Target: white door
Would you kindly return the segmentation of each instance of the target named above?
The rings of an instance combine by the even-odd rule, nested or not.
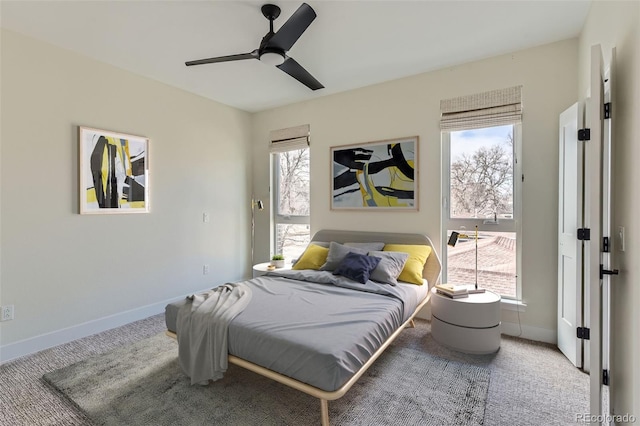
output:
[[[560,179],[559,206],[558,345],[568,358],[578,366],[581,351],[583,353],[582,368],[590,374],[590,413],[594,415],[607,414],[602,412],[603,361],[608,369],[609,307],[608,294],[612,246],[610,225],[611,211],[611,167],[612,135],[611,120],[604,118],[604,104],[611,101],[611,87],[615,57],[615,49],[612,53],[612,62],[609,72],[606,96],[603,58],[600,44],[591,48],[590,79],[591,97],[586,101],[585,127],[590,129],[590,139],[584,144],[582,157],[579,144],[568,137],[573,131],[574,116],[577,124],[581,116],[578,105],[574,105],[560,116]],[[571,235],[572,227],[590,229],[590,238],[580,242],[576,249]],[[583,326],[589,329],[589,340],[574,339],[576,327],[580,326],[581,310]],[[578,198],[581,192],[579,176],[583,176],[582,204]],[[575,216],[575,211],[582,212],[582,226],[580,226],[580,212]],[[605,246],[605,236],[608,240],[608,251]],[[578,148],[573,149],[574,141]],[[583,258],[579,262],[580,252]]]
[[[612,173],[613,130],[611,114],[605,115],[603,123],[602,174],[602,225],[603,243],[601,257],[601,263],[604,271],[612,271],[613,274],[617,274],[617,270],[612,270],[613,261],[612,256],[615,251],[613,233],[611,222],[612,217],[611,206],[612,190],[613,186]],[[607,372],[607,376],[610,377],[609,351],[610,343],[610,301],[611,275],[605,273],[602,277],[602,369]],[[604,90],[604,103],[609,106],[609,113],[612,102],[614,69],[616,57],[615,47],[613,48],[609,70],[605,73]],[[602,401],[605,414],[610,414],[610,406],[608,398],[611,393],[604,393]]]
[[[582,241],[578,240],[577,232],[578,228],[582,228],[583,218],[583,142],[578,140],[578,124],[582,122],[582,113],[577,102],[560,115],[559,132],[559,193],[558,260],[558,347],[575,366],[581,368],[583,363],[582,340],[577,338],[577,328],[582,326],[582,300],[583,296],[582,281],[582,252],[583,246]]]
[[[590,329],[589,352],[590,386],[590,413],[596,415],[602,414],[602,334],[601,249],[603,235],[602,216],[604,210],[608,211],[609,207],[604,205],[602,186],[603,182],[602,151],[604,104],[604,67],[602,53],[600,45],[591,47],[591,66],[590,73],[591,107],[589,112],[587,125],[590,129],[590,140],[587,144],[585,150],[585,226],[591,229],[591,239],[585,242],[585,278],[588,277],[585,286],[589,300],[589,313],[586,319]]]

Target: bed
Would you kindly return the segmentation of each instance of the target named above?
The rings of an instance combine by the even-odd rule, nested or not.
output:
[[[429,238],[423,235],[415,234],[322,230],[316,233],[298,265],[307,260],[312,249],[331,251],[324,265],[336,260],[335,255],[339,250],[366,252],[371,255],[388,247],[393,254],[408,248],[431,248],[418,277],[405,275],[410,261],[416,266],[411,254],[396,283],[368,280],[364,283],[358,282],[360,276],[350,278],[332,273],[339,272],[335,264],[329,270],[299,269],[271,272],[244,282],[252,291],[251,301],[228,325],[228,362],[250,370],[320,399],[321,424],[329,425],[328,402],[342,397],[406,326],[413,326],[413,318],[429,300],[430,290],[440,278],[441,264]],[[187,301],[168,304],[165,313],[168,335],[176,337],[176,323],[179,310]],[[410,279],[415,283],[403,282],[401,278]],[[359,259],[370,258],[348,254]]]

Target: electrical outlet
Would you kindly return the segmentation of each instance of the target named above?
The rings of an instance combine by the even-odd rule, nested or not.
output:
[[[203,275],[207,275],[209,272],[209,266],[210,265],[206,264],[204,265],[203,266]]]
[[[208,223],[210,220],[210,216],[208,212],[204,212],[203,215],[203,223]]]
[[[14,305],[7,305],[1,307],[1,321],[6,321],[13,320],[14,318]]]

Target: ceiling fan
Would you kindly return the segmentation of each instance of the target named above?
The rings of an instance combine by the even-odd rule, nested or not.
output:
[[[281,10],[278,6],[271,4],[266,4],[261,7],[262,14],[270,21],[270,30],[263,38],[258,49],[248,53],[238,54],[191,61],[184,63],[189,66],[249,59],[258,59],[263,62],[275,66],[311,89],[317,90],[325,87],[292,58],[285,54],[295,43],[317,16],[314,10],[308,4],[303,3],[283,25],[277,32],[273,32],[273,22],[280,14]]]

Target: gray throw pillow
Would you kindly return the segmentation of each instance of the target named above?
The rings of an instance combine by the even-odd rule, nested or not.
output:
[[[392,285],[396,285],[398,276],[400,275],[409,256],[409,253],[385,251],[370,251],[367,255],[380,258],[381,260],[376,268],[371,273],[369,279],[373,281]]]
[[[363,249],[355,247],[349,247],[345,245],[335,242],[331,242],[329,246],[329,250],[326,262],[319,270],[326,271],[333,271],[337,268],[347,255],[347,254],[351,252],[359,254],[366,255],[367,251]]]
[[[346,246],[358,248],[367,251],[365,252],[376,251],[382,251],[385,245],[385,242],[347,242],[343,244]]]

